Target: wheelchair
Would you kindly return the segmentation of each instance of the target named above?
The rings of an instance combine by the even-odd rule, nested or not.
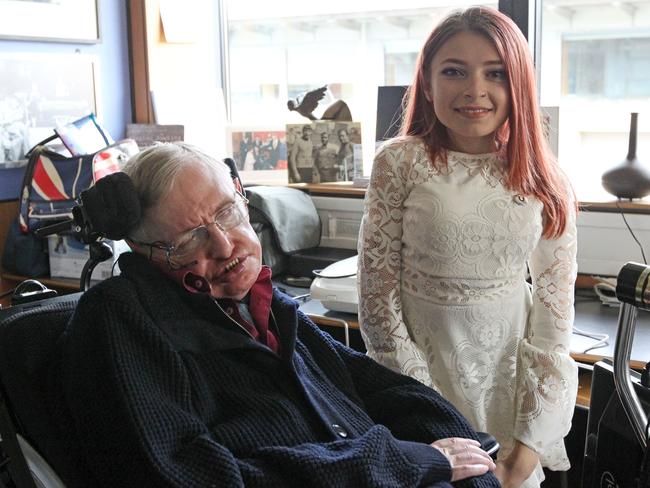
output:
[[[69,454],[66,428],[52,421],[51,408],[61,408],[55,397],[61,390],[54,379],[58,366],[58,344],[82,292],[18,304],[0,311],[0,487],[35,488],[57,488],[90,486],[90,474]],[[647,414],[650,403],[650,390],[638,375],[627,368],[635,322],[637,308],[650,308],[650,267],[628,263],[619,273],[617,295],[623,304],[620,312],[614,362],[603,361],[595,365],[582,482],[582,488],[602,487],[613,488],[650,488],[650,463]],[[646,279],[639,293],[639,276]]]
[[[69,458],[65,432],[51,420],[52,394],[57,393],[56,386],[49,383],[57,366],[57,344],[76,305],[81,293],[77,293],[16,305],[0,311],[0,486],[23,488],[60,488],[76,486],[89,486],[83,480],[87,479],[73,459]]]

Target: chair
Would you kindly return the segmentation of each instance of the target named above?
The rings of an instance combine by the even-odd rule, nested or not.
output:
[[[58,488],[89,485],[86,472],[70,454],[69,444],[65,442],[67,429],[54,421],[51,412],[64,404],[56,399],[63,392],[56,383],[58,341],[82,293],[78,293],[24,304],[0,310],[0,442],[0,456],[3,460],[0,466],[0,486],[16,486],[20,488]]]
[[[650,414],[650,363],[647,364],[642,375],[629,369],[629,364],[638,310],[650,310],[650,266],[629,262],[620,271],[617,278],[616,295],[621,304],[613,361],[606,359],[595,364],[592,378],[591,399],[584,456],[582,486],[586,488],[608,486],[650,488],[650,424],[647,419]]]
[[[320,246],[321,240],[321,222],[317,211],[310,197],[304,192],[294,188],[270,186],[247,186],[245,190],[249,203],[249,211],[251,224],[259,237],[262,248],[262,257],[264,264],[270,266],[275,277],[284,274],[296,277],[313,277],[312,273],[313,269],[322,269],[333,263],[352,256],[356,254],[356,250],[332,248]]]

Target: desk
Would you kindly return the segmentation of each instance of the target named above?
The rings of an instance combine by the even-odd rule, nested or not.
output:
[[[592,364],[606,357],[613,357],[619,309],[605,306],[596,301],[579,299],[575,303],[575,315],[574,326],[578,329],[586,332],[609,335],[609,344],[603,347],[583,352],[597,341],[574,333],[571,339],[571,355],[577,361]],[[639,310],[633,346],[631,356],[631,366],[635,369],[642,369],[650,359],[650,311]],[[356,314],[328,311],[318,300],[307,300],[300,308],[307,314],[346,321],[351,329],[359,329],[358,318]]]
[[[597,341],[584,337],[574,333],[571,340],[571,355],[578,361],[592,364],[606,357],[613,357],[618,320],[619,308],[609,307],[594,301],[585,301],[578,299],[575,306],[576,313],[574,324],[575,328],[592,333],[609,334],[609,344],[603,347],[590,350],[586,353],[582,352]],[[631,355],[630,367],[641,370],[650,359],[650,312],[639,309],[636,323],[636,327]]]
[[[575,306],[575,314],[574,327],[585,332],[609,335],[609,343],[605,346],[584,352],[597,341],[574,333],[571,339],[571,355],[577,361],[591,365],[605,357],[613,357],[619,309],[602,305],[596,300],[577,296]],[[356,349],[366,351],[360,338],[358,319],[357,314],[346,313],[327,310],[319,300],[309,299],[301,302],[300,309],[308,315],[312,316],[317,324],[331,328],[341,326],[343,321],[347,323],[349,328],[352,332],[351,340],[358,338]],[[630,364],[633,369],[642,369],[650,359],[650,312],[639,309],[632,351]],[[37,278],[44,284],[65,293],[75,292],[79,290],[79,281],[75,279],[55,278]],[[309,288],[290,287],[282,283],[274,283],[292,296],[303,296],[309,293]],[[2,278],[6,285],[14,285],[25,279],[25,277],[2,272]]]
[[[598,341],[575,333],[571,337],[571,356],[580,364],[579,375],[579,386],[577,400],[578,404],[589,407],[591,384],[591,365],[606,357],[613,357],[617,326],[619,309],[605,306],[594,300],[577,297],[575,305],[575,314],[574,327],[585,332],[610,335],[608,344],[602,347],[584,352]],[[311,316],[315,323],[328,331],[338,340],[342,340],[342,333],[338,330],[341,320],[347,322],[350,332],[350,346],[363,352],[365,348],[359,332],[358,318],[356,314],[328,311],[318,300],[308,300],[299,307],[305,313]],[[630,366],[635,369],[642,369],[650,359],[650,312],[639,309],[631,357]]]

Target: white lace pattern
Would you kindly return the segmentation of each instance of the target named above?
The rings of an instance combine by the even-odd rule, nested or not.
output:
[[[520,195],[504,187],[504,162],[496,154],[476,155],[449,152],[447,167],[433,168],[421,143],[413,137],[388,142],[377,154],[367,195],[359,243],[359,319],[369,355],[390,368],[414,377],[442,392],[477,428],[494,434],[502,445],[502,455],[509,453],[516,438],[539,453],[543,464],[553,469],[569,469],[562,439],[569,431],[577,389],[577,368],[568,351],[573,319],[573,288],[577,270],[575,216],[571,214],[565,232],[557,239],[542,238],[542,204],[536,198]],[[525,486],[538,486],[542,475],[533,474]],[[533,286],[525,281],[529,269]]]

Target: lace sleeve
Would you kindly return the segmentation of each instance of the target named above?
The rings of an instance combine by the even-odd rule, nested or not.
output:
[[[575,212],[570,210],[564,234],[555,239],[546,239],[542,237],[532,255],[529,263],[533,286],[532,307],[528,320],[527,334],[520,346],[517,385],[517,417],[515,429],[515,438],[532,448],[540,454],[544,465],[557,469],[568,469],[566,457],[552,454],[564,451],[562,439],[570,430],[577,391],[577,366],[570,356],[570,343],[574,314],[574,287],[577,271],[576,254],[577,246],[576,217]],[[569,208],[573,208],[574,203],[572,190],[568,188]]]
[[[409,335],[403,321],[400,291],[403,203],[408,191],[407,178],[412,157],[403,146],[395,145],[380,150],[375,158],[370,182],[366,195],[358,247],[359,258],[358,265],[359,317],[361,331],[369,356],[391,369],[413,377],[428,386],[432,384],[427,365],[422,354]]]

